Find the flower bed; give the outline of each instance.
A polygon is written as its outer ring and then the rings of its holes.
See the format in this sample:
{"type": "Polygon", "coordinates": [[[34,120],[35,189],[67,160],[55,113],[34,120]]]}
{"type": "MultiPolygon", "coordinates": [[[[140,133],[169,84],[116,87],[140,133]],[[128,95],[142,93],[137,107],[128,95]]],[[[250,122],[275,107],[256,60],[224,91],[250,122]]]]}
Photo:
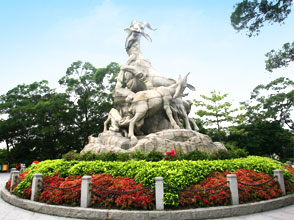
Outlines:
{"type": "MultiPolygon", "coordinates": [[[[221,187],[204,192],[200,192],[194,193],[190,191],[210,188],[214,188],[214,187],[223,183],[227,181],[226,175],[232,172],[227,171],[222,173],[216,172],[199,184],[190,186],[186,188],[187,191],[181,193],[180,198],[180,205],[184,207],[203,207],[221,205],[229,205],[231,197],[230,192],[225,184],[221,187]]],[[[269,174],[259,173],[249,169],[239,169],[232,173],[237,175],[239,192],[239,198],[240,204],[257,201],[270,199],[282,196],[282,192],[279,186],[275,180],[271,180],[272,178],[269,174]],[[251,184],[249,185],[255,184],[258,186],[249,186],[243,185],[240,183],[251,184]],[[269,183],[263,184],[265,182],[269,183]]]]}
{"type": "MultiPolygon", "coordinates": [[[[137,189],[141,187],[154,184],[156,176],[162,176],[165,184],[182,189],[189,187],[193,189],[210,187],[208,186],[219,183],[224,180],[227,173],[236,173],[241,182],[248,182],[253,181],[261,183],[272,177],[274,169],[282,169],[285,177],[286,189],[293,189],[293,177],[290,171],[284,167],[282,163],[267,158],[252,156],[247,158],[227,160],[205,161],[166,161],[154,162],[138,161],[116,162],[90,161],[67,161],[63,160],[47,161],[43,161],[28,168],[29,173],[24,180],[14,189],[14,193],[22,197],[28,193],[30,189],[33,173],[41,173],[45,176],[44,181],[55,176],[57,171],[61,182],[57,184],[68,185],[73,184],[84,175],[92,175],[100,183],[108,182],[109,189],[116,189],[120,190],[137,189]],[[67,183],[61,183],[67,179],[67,183]],[[110,180],[110,176],[115,180],[110,180]],[[94,176],[98,174],[103,176],[94,176]]],[[[179,192],[168,188],[165,191],[165,205],[172,207],[180,206],[185,207],[196,207],[216,205],[225,205],[229,204],[230,194],[225,191],[209,198],[203,198],[201,202],[197,196],[191,200],[182,198],[179,192]]],[[[109,200],[96,197],[97,203],[91,203],[95,206],[100,207],[137,208],[142,209],[152,209],[154,205],[152,196],[148,197],[147,192],[143,192],[137,196],[135,201],[133,196],[122,195],[118,200],[113,198],[109,200]],[[137,205],[137,200],[141,201],[137,205]]],[[[278,188],[273,187],[273,194],[269,188],[265,190],[265,194],[254,189],[253,192],[257,191],[257,194],[248,196],[246,193],[240,194],[240,202],[258,201],[262,199],[266,199],[273,198],[280,195],[278,188]]],[[[64,204],[74,204],[72,197],[56,199],[64,204]]],[[[47,202],[47,200],[40,197],[41,201],[47,202]]],[[[49,198],[48,192],[46,197],[49,198]]],[[[247,191],[251,189],[246,188],[247,191]]]]}

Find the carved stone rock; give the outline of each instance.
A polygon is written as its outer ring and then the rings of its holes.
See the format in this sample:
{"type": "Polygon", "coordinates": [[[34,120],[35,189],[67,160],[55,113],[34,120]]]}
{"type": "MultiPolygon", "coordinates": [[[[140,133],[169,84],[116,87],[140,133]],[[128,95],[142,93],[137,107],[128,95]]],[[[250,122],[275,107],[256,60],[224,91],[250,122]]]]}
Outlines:
{"type": "Polygon", "coordinates": [[[144,123],[142,127],[141,128],[142,132],[144,132],[144,134],[149,134],[166,129],[171,129],[172,127],[172,126],[165,113],[162,109],[161,111],[149,118],[144,119],[144,123]]]}
{"type": "Polygon", "coordinates": [[[138,136],[138,142],[134,144],[128,138],[124,137],[117,133],[110,131],[100,133],[98,137],[89,137],[89,144],[85,146],[81,153],[92,151],[93,153],[110,152],[108,151],[119,152],[132,152],[138,150],[145,152],[149,152],[153,150],[164,152],[181,147],[184,153],[190,152],[196,149],[200,151],[213,152],[222,149],[226,149],[222,143],[217,142],[213,142],[208,136],[195,131],[184,129],[170,129],[150,134],[146,136],[138,136]]]}

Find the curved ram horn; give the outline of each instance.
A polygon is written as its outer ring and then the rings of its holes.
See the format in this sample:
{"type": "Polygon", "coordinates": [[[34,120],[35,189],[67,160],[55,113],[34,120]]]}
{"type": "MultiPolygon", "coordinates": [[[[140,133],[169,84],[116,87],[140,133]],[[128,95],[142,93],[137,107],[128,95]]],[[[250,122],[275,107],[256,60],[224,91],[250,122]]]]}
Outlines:
{"type": "Polygon", "coordinates": [[[187,80],[187,78],[190,73],[191,72],[189,72],[185,75],[184,80],[187,80]]]}
{"type": "Polygon", "coordinates": [[[143,26],[148,28],[149,29],[154,31],[158,29],[153,29],[148,22],[142,22],[143,26]]]}
{"type": "Polygon", "coordinates": [[[134,20],[132,20],[131,26],[132,26],[137,22],[134,18],[134,20]]]}

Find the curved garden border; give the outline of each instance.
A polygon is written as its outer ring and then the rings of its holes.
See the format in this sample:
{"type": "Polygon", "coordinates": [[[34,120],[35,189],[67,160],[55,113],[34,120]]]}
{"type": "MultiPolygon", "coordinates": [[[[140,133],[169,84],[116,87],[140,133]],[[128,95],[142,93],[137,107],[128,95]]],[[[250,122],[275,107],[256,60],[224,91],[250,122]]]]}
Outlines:
{"type": "Polygon", "coordinates": [[[11,194],[4,188],[1,192],[1,196],[3,200],[15,206],[36,212],[52,215],[67,217],[89,219],[109,219],[126,220],[149,219],[162,219],[166,220],[179,219],[203,219],[220,218],[237,216],[250,214],[272,210],[294,204],[294,195],[289,195],[265,201],[232,206],[223,206],[206,208],[188,209],[184,210],[166,211],[131,211],[108,209],[97,209],[89,208],[71,207],[52,205],[21,199],[11,194]]]}

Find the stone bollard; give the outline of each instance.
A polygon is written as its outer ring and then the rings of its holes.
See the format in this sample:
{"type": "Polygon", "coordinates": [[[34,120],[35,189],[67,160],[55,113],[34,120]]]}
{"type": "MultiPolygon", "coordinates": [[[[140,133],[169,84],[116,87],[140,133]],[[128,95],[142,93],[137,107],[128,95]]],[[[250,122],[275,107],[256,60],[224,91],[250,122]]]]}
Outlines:
{"type": "Polygon", "coordinates": [[[286,195],[285,185],[284,181],[284,177],[282,171],[283,170],[277,169],[275,170],[274,171],[274,176],[277,180],[280,186],[281,191],[282,189],[283,195],[286,195]]]}
{"type": "Polygon", "coordinates": [[[80,205],[82,208],[86,208],[90,206],[91,198],[90,186],[92,177],[90,176],[84,176],[82,177],[81,190],[81,200],[80,205]]]}
{"type": "Polygon", "coordinates": [[[159,210],[164,210],[163,198],[164,196],[163,179],[163,177],[156,177],[155,180],[156,184],[155,185],[155,191],[156,205],[156,209],[159,210]]]}
{"type": "Polygon", "coordinates": [[[11,179],[10,192],[12,192],[12,187],[13,185],[18,183],[19,181],[19,173],[21,172],[17,171],[12,171],[10,175],[11,175],[11,179]]]}
{"type": "Polygon", "coordinates": [[[292,166],[292,162],[290,161],[286,161],[286,164],[290,166],[292,166]]]}
{"type": "Polygon", "coordinates": [[[13,171],[17,171],[16,168],[11,168],[10,175],[10,179],[12,179],[12,173],[13,171]]]}
{"type": "Polygon", "coordinates": [[[42,181],[43,179],[43,175],[40,173],[36,173],[38,174],[34,174],[33,177],[32,185],[31,200],[34,201],[35,199],[35,197],[38,191],[40,186],[39,181],[42,181]]]}
{"type": "Polygon", "coordinates": [[[227,177],[228,185],[230,189],[231,193],[231,201],[232,205],[237,205],[239,204],[239,200],[238,187],[237,176],[234,174],[228,174],[227,177]]]}

